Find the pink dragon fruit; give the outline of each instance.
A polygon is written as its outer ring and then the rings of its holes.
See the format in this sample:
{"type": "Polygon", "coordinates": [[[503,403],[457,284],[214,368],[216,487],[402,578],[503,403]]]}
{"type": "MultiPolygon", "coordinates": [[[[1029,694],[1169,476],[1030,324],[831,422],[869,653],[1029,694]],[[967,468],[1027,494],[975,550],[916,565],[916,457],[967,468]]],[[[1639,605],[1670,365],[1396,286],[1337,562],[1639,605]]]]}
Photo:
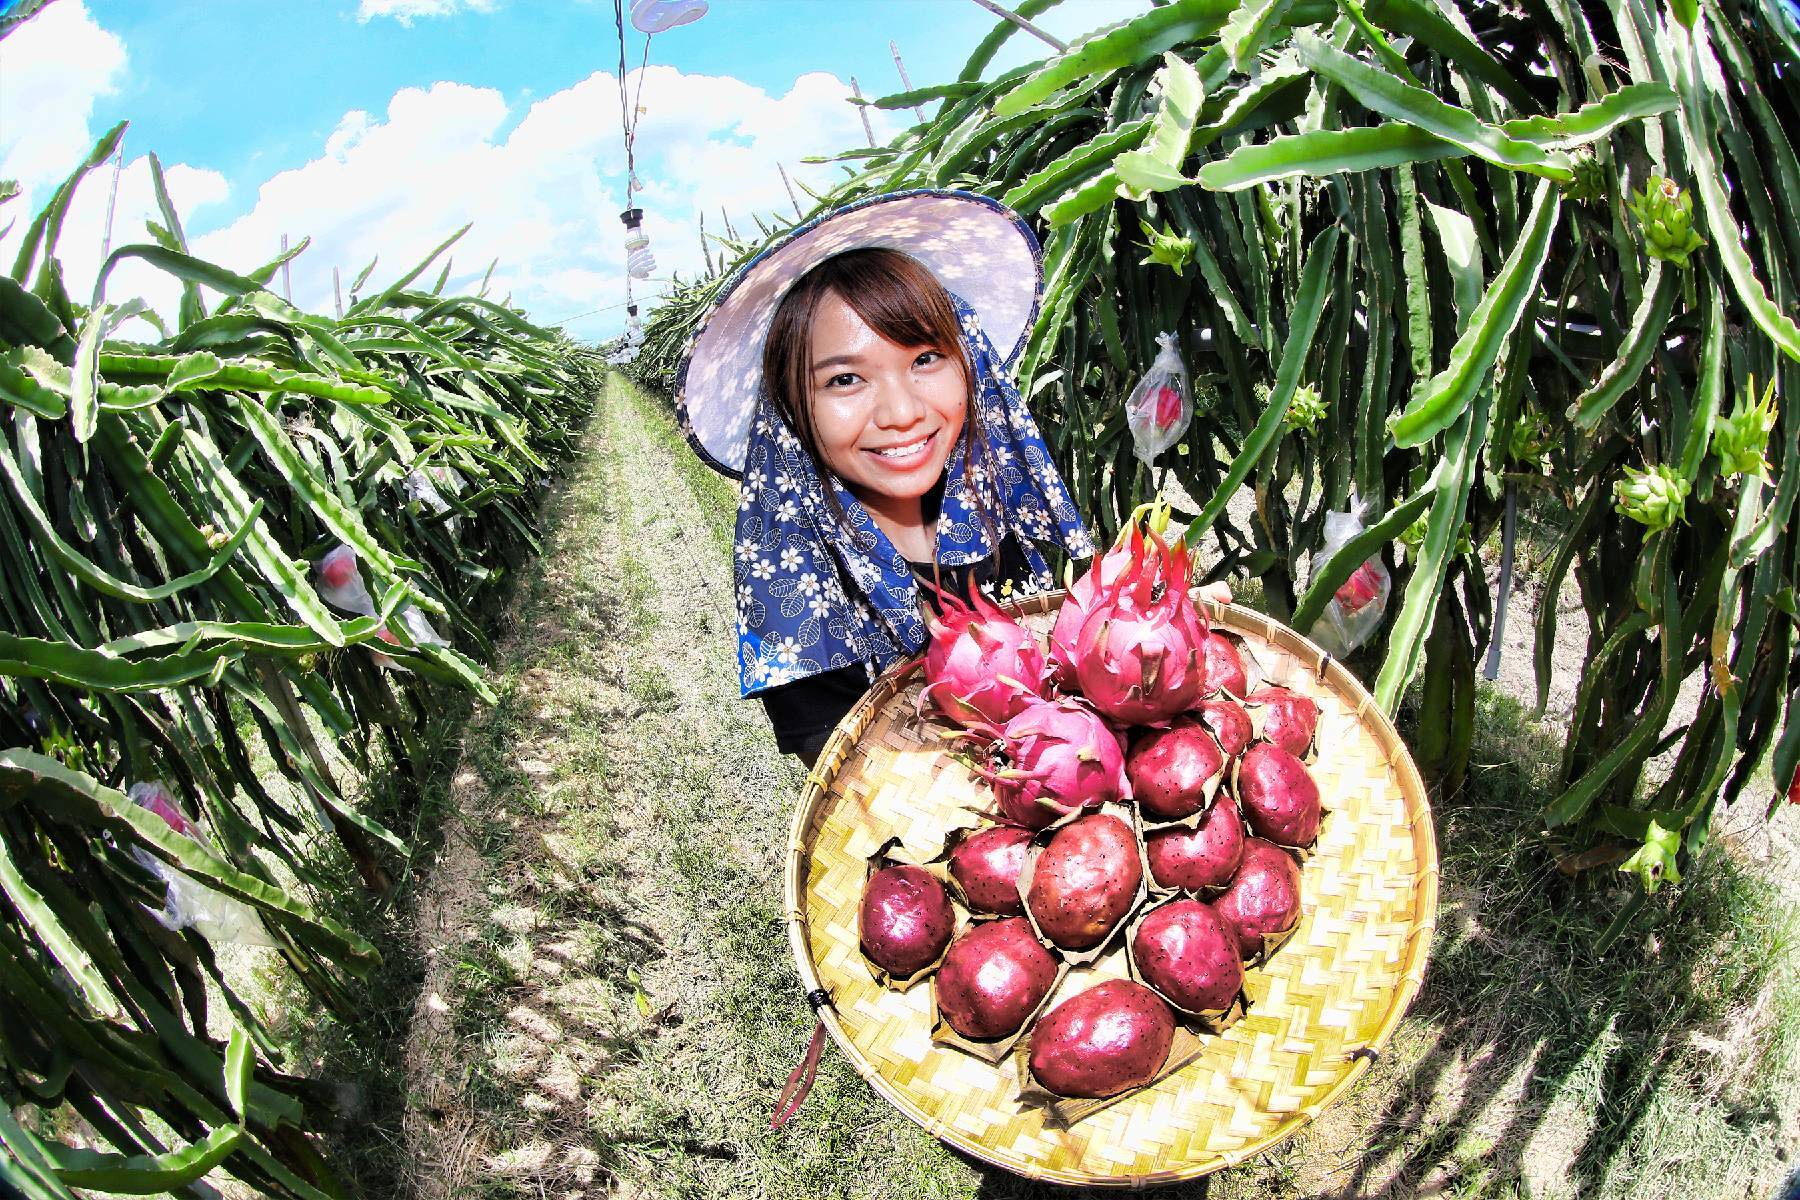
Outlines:
{"type": "Polygon", "coordinates": [[[166,786],[161,780],[131,784],[127,794],[129,799],[161,817],[175,832],[191,838],[198,836],[194,822],[183,813],[166,786]]]}
{"type": "Polygon", "coordinates": [[[943,618],[927,618],[933,637],[925,655],[924,668],[927,685],[918,700],[922,711],[928,703],[948,719],[964,726],[1002,726],[1031,703],[1042,698],[1046,684],[1046,661],[1034,635],[1004,613],[974,587],[968,605],[947,594],[941,596],[943,618]]]}
{"type": "Polygon", "coordinates": [[[1186,547],[1179,542],[1172,548],[1154,533],[1132,539],[1146,547],[1126,571],[1109,585],[1102,584],[1089,607],[1075,646],[1074,670],[1081,691],[1098,710],[1122,724],[1158,725],[1193,706],[1203,693],[1206,679],[1200,652],[1208,630],[1188,591],[1190,561],[1186,547]]]}
{"type": "Polygon", "coordinates": [[[1006,820],[1030,829],[1040,829],[1073,811],[1131,797],[1131,790],[1124,769],[1124,751],[1117,735],[1100,715],[1078,698],[1064,697],[1054,700],[1033,699],[997,733],[1000,746],[1012,766],[983,773],[993,785],[1001,814],[1006,820]]]}
{"type": "Polygon", "coordinates": [[[1074,648],[1089,608],[1101,588],[1112,586],[1143,553],[1142,529],[1135,516],[1113,547],[1093,562],[1088,571],[1071,582],[1049,638],[1049,656],[1059,679],[1065,686],[1075,686],[1074,648]]]}
{"type": "Polygon", "coordinates": [[[1160,534],[1166,531],[1171,511],[1167,504],[1158,501],[1139,506],[1133,511],[1112,547],[1103,555],[1095,559],[1084,574],[1068,583],[1067,594],[1051,633],[1049,655],[1059,681],[1069,688],[1075,687],[1074,649],[1089,608],[1100,591],[1113,585],[1148,551],[1143,538],[1146,532],[1160,534]]]}

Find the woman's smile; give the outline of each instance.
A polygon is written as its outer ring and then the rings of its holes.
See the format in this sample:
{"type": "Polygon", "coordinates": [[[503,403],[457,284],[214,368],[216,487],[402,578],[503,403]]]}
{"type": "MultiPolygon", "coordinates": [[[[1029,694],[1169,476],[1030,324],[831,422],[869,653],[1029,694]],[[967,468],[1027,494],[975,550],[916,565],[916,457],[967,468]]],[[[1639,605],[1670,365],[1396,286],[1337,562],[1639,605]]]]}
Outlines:
{"type": "Polygon", "coordinates": [[[888,467],[910,468],[924,461],[937,435],[935,430],[928,434],[924,434],[912,440],[886,447],[867,449],[867,451],[882,460],[888,467]]]}

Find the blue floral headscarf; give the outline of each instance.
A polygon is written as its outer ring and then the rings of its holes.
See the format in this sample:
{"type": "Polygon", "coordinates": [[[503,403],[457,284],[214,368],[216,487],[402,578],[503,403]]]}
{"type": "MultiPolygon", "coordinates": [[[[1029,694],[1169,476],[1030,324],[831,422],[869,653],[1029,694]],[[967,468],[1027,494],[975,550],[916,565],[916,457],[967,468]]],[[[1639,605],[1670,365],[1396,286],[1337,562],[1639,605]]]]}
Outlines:
{"type": "MultiPolygon", "coordinates": [[[[904,557],[835,474],[824,479],[764,388],[751,431],[741,484],[734,553],[741,690],[745,696],[841,667],[860,663],[874,675],[924,648],[929,636],[919,610],[917,583],[904,557]],[[829,485],[844,515],[840,519],[824,493],[829,485]]],[[[987,451],[965,472],[965,440],[960,438],[946,465],[944,493],[937,524],[937,562],[947,568],[975,563],[998,553],[998,536],[1012,531],[1032,572],[1034,590],[1055,586],[1037,542],[1052,542],[1077,559],[1093,555],[1093,544],[1032,418],[970,307],[953,294],[987,451]],[[988,519],[982,515],[981,490],[988,491],[988,519]]]]}

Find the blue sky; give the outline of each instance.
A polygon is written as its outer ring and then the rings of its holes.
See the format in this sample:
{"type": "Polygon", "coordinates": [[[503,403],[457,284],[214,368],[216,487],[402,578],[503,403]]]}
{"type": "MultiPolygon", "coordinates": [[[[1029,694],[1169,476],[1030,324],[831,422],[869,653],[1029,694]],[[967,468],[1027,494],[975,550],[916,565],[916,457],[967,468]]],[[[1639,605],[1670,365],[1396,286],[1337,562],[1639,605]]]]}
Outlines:
{"type": "MultiPolygon", "coordinates": [[[[496,284],[544,321],[601,309],[569,328],[582,337],[613,334],[624,286],[617,217],[623,190],[612,4],[601,0],[269,0],[145,4],[139,0],[59,0],[0,47],[0,175],[19,177],[34,208],[105,127],[130,119],[114,242],[139,238],[149,199],[145,151],[162,160],[198,251],[243,269],[272,255],[281,235],[315,240],[295,266],[295,301],[328,308],[332,265],[351,275],[375,252],[397,270],[465,221],[475,221],[452,278],[470,287],[497,257],[496,284]]],[[[856,110],[843,101],[852,75],[870,96],[900,89],[888,43],[897,42],[915,86],[951,79],[996,19],[969,0],[714,0],[707,16],[652,40],[639,159],[654,250],[666,271],[699,266],[696,213],[726,207],[736,219],[786,206],[775,164],[825,187],[834,169],[800,167],[799,158],[863,142],[856,110]]],[[[75,279],[96,266],[108,179],[94,178],[72,213],[64,261],[75,279]]],[[[1040,22],[1064,39],[1144,10],[1148,0],[1066,0],[1040,22]]],[[[1037,57],[1046,49],[1021,33],[989,72],[1037,57]]],[[[121,274],[120,284],[161,300],[159,280],[121,274]]],[[[902,119],[876,116],[878,136],[899,130],[902,119]]],[[[644,43],[628,26],[633,74],[644,43]]]]}

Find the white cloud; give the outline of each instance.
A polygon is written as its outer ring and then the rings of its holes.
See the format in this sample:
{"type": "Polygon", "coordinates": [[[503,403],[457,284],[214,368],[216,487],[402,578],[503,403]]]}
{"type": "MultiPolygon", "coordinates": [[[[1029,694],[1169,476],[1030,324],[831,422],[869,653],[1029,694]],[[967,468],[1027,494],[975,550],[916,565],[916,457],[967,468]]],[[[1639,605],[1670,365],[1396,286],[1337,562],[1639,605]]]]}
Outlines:
{"type": "Polygon", "coordinates": [[[359,22],[365,23],[375,18],[382,17],[396,19],[402,26],[409,26],[419,17],[432,18],[450,16],[465,8],[475,12],[491,12],[495,6],[495,0],[361,0],[357,16],[359,22]]]}
{"type": "MultiPolygon", "coordinates": [[[[542,322],[565,321],[577,337],[608,338],[622,328],[624,168],[617,77],[599,72],[521,109],[494,90],[447,81],[394,93],[384,111],[347,110],[310,161],[261,182],[248,209],[220,228],[207,211],[230,193],[225,177],[198,164],[170,164],[166,176],[194,254],[244,272],[275,257],[283,238],[313,240],[291,267],[293,301],[314,311],[332,312],[334,266],[346,288],[363,266],[380,255],[366,291],[384,286],[465,223],[473,227],[455,248],[451,289],[473,289],[497,259],[490,295],[510,298],[542,322]]],[[[699,214],[712,234],[722,233],[724,209],[741,237],[754,235],[757,212],[776,225],[796,219],[776,166],[783,163],[793,180],[824,191],[843,177],[838,167],[801,164],[800,158],[863,144],[862,126],[845,82],[823,73],[800,77],[784,94],[771,94],[737,79],[655,66],[628,79],[632,103],[640,108],[637,149],[638,198],[662,277],[700,272],[699,214]]],[[[77,116],[29,147],[30,169],[18,173],[40,203],[91,142],[86,116],[123,69],[124,47],[90,20],[78,2],[51,6],[62,74],[34,75],[65,99],[53,111],[77,116]]],[[[77,195],[58,249],[72,293],[85,300],[100,261],[111,172],[102,167],[77,195]]],[[[144,220],[159,220],[145,157],[128,158],[121,180],[111,246],[146,240],[144,220]]],[[[180,285],[148,267],[127,262],[108,281],[109,300],[139,295],[170,317],[180,285]]],[[[26,122],[5,121],[5,154],[27,141],[26,122]]],[[[661,279],[633,286],[641,300],[661,291],[661,279]]],[[[878,138],[893,132],[888,114],[873,113],[878,138]]],[[[10,55],[34,29],[28,27],[5,44],[10,55]]],[[[434,282],[440,263],[422,277],[420,287],[434,282]]]]}
{"type": "Polygon", "coordinates": [[[48,6],[0,44],[0,178],[19,180],[26,193],[7,206],[14,212],[33,211],[45,201],[57,182],[67,174],[94,143],[97,133],[89,127],[96,99],[115,91],[126,64],[125,46],[118,38],[95,23],[81,0],[48,6]]]}
{"type": "MultiPolygon", "coordinates": [[[[18,179],[23,191],[3,212],[13,228],[0,243],[0,258],[9,262],[28,223],[87,152],[100,133],[91,125],[95,101],[117,89],[128,60],[121,40],[95,23],[79,0],[49,6],[0,45],[0,112],[11,119],[0,119],[0,177],[18,179]]],[[[108,206],[112,208],[110,248],[150,240],[145,221],[164,222],[156,201],[147,155],[126,158],[114,198],[112,164],[96,169],[76,193],[65,216],[56,252],[74,299],[85,303],[108,241],[108,206]]],[[[172,201],[184,220],[227,196],[227,182],[218,172],[176,164],[165,169],[165,181],[172,201]]],[[[107,290],[114,300],[141,294],[162,310],[172,310],[180,286],[162,272],[128,261],[116,270],[107,290]]]]}
{"type": "MultiPolygon", "coordinates": [[[[610,337],[622,325],[623,251],[624,163],[616,76],[598,73],[532,104],[515,121],[499,92],[449,82],[395,93],[385,113],[347,112],[313,161],[264,182],[252,211],[195,242],[199,255],[243,270],[273,256],[282,233],[314,240],[292,269],[295,302],[322,312],[332,308],[331,268],[338,266],[344,286],[373,256],[382,259],[368,286],[376,288],[412,266],[460,225],[474,225],[454,250],[453,287],[474,288],[490,262],[498,260],[490,290],[546,322],[603,309],[568,326],[577,336],[610,337]]],[[[722,232],[719,211],[726,208],[741,236],[754,230],[753,213],[794,215],[775,164],[822,190],[833,184],[835,168],[801,165],[799,158],[862,142],[862,128],[845,83],[823,74],[803,76],[785,95],[773,96],[734,78],[687,74],[670,67],[650,67],[633,99],[642,107],[637,146],[638,198],[662,277],[677,270],[690,277],[702,269],[697,217],[705,211],[711,232],[722,232]]],[[[655,280],[635,293],[661,290],[655,280]]],[[[439,263],[420,282],[434,281],[439,263]]]]}

